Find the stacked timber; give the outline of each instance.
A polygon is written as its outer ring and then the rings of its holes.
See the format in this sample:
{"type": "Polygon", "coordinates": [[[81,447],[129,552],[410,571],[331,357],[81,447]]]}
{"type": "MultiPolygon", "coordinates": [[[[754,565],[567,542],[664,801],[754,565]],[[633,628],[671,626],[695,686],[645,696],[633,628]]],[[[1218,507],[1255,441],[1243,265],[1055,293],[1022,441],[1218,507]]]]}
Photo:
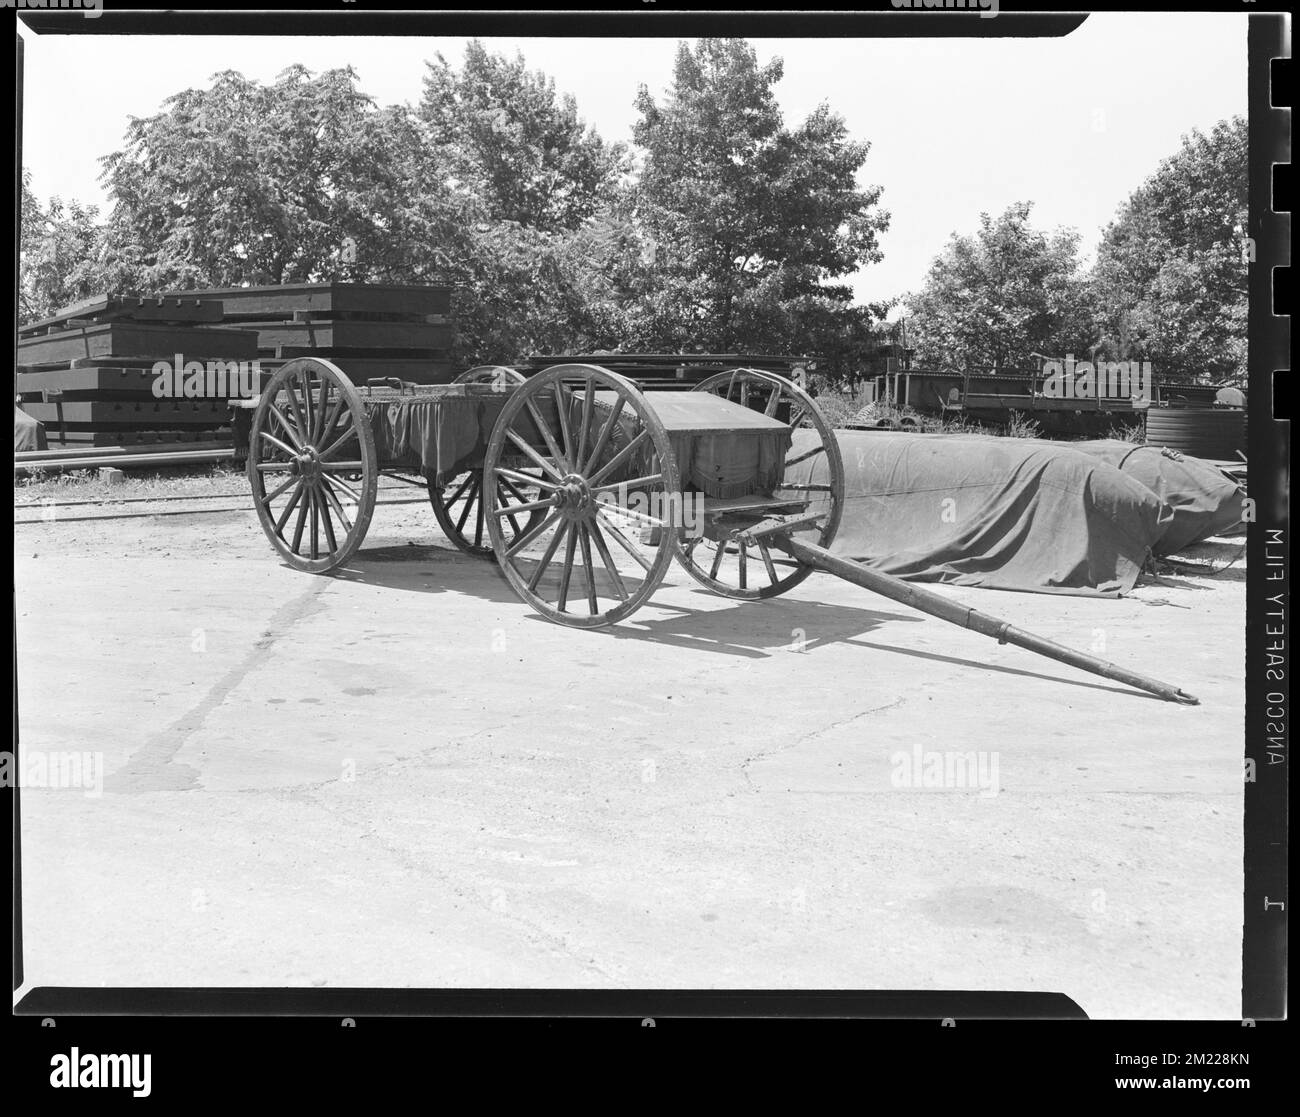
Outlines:
{"type": "Polygon", "coordinates": [[[341,368],[358,386],[371,379],[395,378],[420,384],[449,383],[455,372],[449,355],[456,335],[450,313],[452,288],[446,286],[378,285],[348,283],[325,283],[211,289],[173,293],[178,296],[219,301],[224,309],[218,329],[251,330],[257,333],[257,354],[263,370],[273,371],[286,361],[301,357],[325,358],[341,368]]]}
{"type": "Polygon", "coordinates": [[[226,367],[254,374],[258,335],[249,331],[215,330],[222,317],[222,303],[189,295],[146,298],[132,295],[105,295],[63,308],[55,316],[20,327],[17,346],[16,397],[23,411],[44,424],[49,445],[75,448],[173,445],[217,440],[229,432],[231,396],[255,394],[259,385],[255,378],[226,375],[226,367]],[[185,369],[202,372],[185,389],[185,369]],[[171,374],[160,379],[159,366],[166,365],[171,374]],[[215,380],[210,372],[214,367],[222,374],[215,380]]]}

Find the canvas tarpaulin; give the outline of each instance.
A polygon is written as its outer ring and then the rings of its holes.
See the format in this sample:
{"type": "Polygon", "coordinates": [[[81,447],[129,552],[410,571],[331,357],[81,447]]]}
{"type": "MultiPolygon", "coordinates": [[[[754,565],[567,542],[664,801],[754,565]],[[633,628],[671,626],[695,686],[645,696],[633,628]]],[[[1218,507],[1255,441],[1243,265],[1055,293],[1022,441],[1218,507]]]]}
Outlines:
{"type": "Polygon", "coordinates": [[[479,464],[497,418],[508,396],[504,393],[456,391],[449,389],[443,392],[366,403],[366,410],[374,436],[378,461],[406,466],[420,471],[427,477],[444,481],[465,469],[479,464]]]}
{"type": "MultiPolygon", "coordinates": [[[[846,473],[845,505],[841,525],[831,550],[882,571],[909,579],[1011,590],[1113,596],[1131,589],[1154,543],[1165,533],[1173,515],[1154,491],[1099,458],[1031,440],[964,438],[888,432],[836,431],[846,473]]],[[[824,454],[792,468],[787,480],[824,482],[827,474],[824,454]]],[[[796,430],[790,456],[795,457],[816,443],[814,432],[796,430]]]]}
{"type": "Polygon", "coordinates": [[[1241,521],[1243,489],[1216,467],[1198,458],[1185,456],[1163,448],[1114,440],[1096,440],[1066,444],[1068,448],[1105,462],[1145,485],[1169,508],[1171,515],[1160,538],[1153,543],[1153,552],[1162,555],[1172,555],[1199,541],[1232,529],[1241,521]]]}
{"type": "Polygon", "coordinates": [[[47,441],[42,424],[16,406],[15,411],[15,441],[14,446],[15,452],[46,450],[48,447],[47,441]]]}

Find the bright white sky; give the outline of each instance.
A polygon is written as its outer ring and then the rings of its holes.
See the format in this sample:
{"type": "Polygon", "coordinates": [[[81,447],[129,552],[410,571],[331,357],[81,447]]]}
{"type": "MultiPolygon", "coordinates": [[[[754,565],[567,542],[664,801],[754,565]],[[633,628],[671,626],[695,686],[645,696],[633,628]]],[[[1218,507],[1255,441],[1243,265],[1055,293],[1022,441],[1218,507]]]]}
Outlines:
{"type": "MultiPolygon", "coordinates": [[[[1179,145],[1181,135],[1246,110],[1246,15],[1194,13],[1122,14],[1093,14],[1079,31],[1059,40],[981,40],[753,39],[761,59],[782,56],[786,75],[776,90],[788,122],[795,123],[824,99],[846,119],[850,133],[873,144],[860,181],[884,185],[883,205],[893,214],[881,264],[864,269],[853,281],[859,300],[887,299],[917,287],[951,233],[975,229],[980,212],[997,213],[1016,200],[1032,200],[1037,225],[1075,227],[1088,254],[1119,204],[1179,145]]],[[[156,114],[164,98],[184,88],[206,85],[211,73],[230,68],[266,82],[293,61],[317,71],[352,64],[362,89],[382,104],[419,102],[425,60],[439,52],[459,64],[464,38],[216,38],[35,36],[18,21],[26,48],[23,164],[33,172],[36,194],[105,205],[97,158],[119,147],[129,117],[156,114]]],[[[553,75],[560,90],[574,94],[583,117],[608,140],[630,140],[636,90],[643,83],[658,95],[670,79],[676,39],[484,39],[493,51],[522,51],[530,66],[553,75]]]]}

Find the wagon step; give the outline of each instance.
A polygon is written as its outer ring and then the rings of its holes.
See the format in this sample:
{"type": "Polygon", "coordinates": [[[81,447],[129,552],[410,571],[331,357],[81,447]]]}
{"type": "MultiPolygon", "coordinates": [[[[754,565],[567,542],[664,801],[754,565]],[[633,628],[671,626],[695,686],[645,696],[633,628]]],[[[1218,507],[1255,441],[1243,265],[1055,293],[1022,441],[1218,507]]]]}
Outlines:
{"type": "Polygon", "coordinates": [[[1117,681],[1167,700],[1189,705],[1199,705],[1199,700],[1176,687],[1025,631],[995,617],[974,610],[890,575],[869,569],[864,565],[833,554],[825,548],[796,539],[787,531],[770,535],[772,545],[811,566],[935,617],[994,638],[1000,643],[1009,643],[1100,676],[1117,681]]]}

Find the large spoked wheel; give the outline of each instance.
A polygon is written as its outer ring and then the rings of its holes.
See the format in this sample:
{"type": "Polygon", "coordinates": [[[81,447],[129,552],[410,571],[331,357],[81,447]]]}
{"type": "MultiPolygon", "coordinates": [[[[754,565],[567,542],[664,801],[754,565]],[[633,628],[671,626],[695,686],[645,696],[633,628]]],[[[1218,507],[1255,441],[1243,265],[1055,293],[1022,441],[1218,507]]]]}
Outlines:
{"type": "Polygon", "coordinates": [[[633,382],[596,365],[562,365],[541,372],[516,389],[497,420],[485,457],[484,478],[534,485],[539,492],[535,501],[503,505],[495,483],[487,486],[487,523],[492,545],[502,571],[522,599],[553,622],[576,627],[595,627],[618,622],[641,606],[660,583],[673,557],[681,514],[677,466],[666,431],[633,382]],[[510,517],[536,509],[544,514],[540,521],[513,538],[503,527],[510,517]],[[528,463],[526,472],[515,467],[512,458],[528,463]]]}
{"type": "MultiPolygon", "coordinates": [[[[435,518],[446,537],[459,549],[476,557],[493,559],[494,553],[486,531],[484,503],[481,498],[483,473],[476,469],[461,474],[442,486],[433,479],[428,480],[428,492],[435,518]]],[[[487,385],[504,392],[524,383],[526,378],[515,369],[498,365],[484,365],[470,369],[456,377],[453,383],[487,385]]],[[[498,507],[511,503],[535,502],[539,491],[529,483],[498,478],[498,507]]],[[[531,513],[508,517],[506,521],[509,530],[515,537],[535,524],[543,513],[535,508],[531,513]]]]}
{"type": "MultiPolygon", "coordinates": [[[[461,475],[445,486],[440,486],[433,480],[428,481],[428,492],[435,517],[442,531],[453,544],[461,550],[476,557],[490,559],[495,557],[486,526],[486,502],[482,499],[483,473],[479,470],[471,470],[461,475]]],[[[541,492],[534,481],[524,481],[521,477],[509,478],[499,476],[496,480],[497,492],[494,506],[500,508],[536,502],[541,492]]],[[[535,525],[545,514],[542,509],[535,507],[529,511],[506,515],[503,529],[511,541],[535,525]]],[[[525,474],[525,463],[517,463],[520,467],[513,472],[525,474]]]]}
{"type": "MultiPolygon", "coordinates": [[[[782,486],[771,496],[790,505],[773,514],[796,515],[815,514],[817,519],[791,533],[825,547],[831,544],[840,523],[844,498],[844,469],[835,434],[812,397],[788,379],[764,370],[741,368],[716,374],[699,383],[694,389],[720,395],[792,426],[792,445],[786,459],[782,486]]],[[[802,582],[815,568],[789,558],[761,538],[749,545],[728,538],[742,524],[732,512],[706,514],[703,534],[683,541],[679,560],[690,575],[714,593],[746,601],[778,596],[802,582]]]]}
{"type": "Polygon", "coordinates": [[[361,545],[373,514],[378,476],[374,439],[360,396],[345,373],[326,360],[306,358],[288,362],[272,377],[252,416],[247,472],[259,520],[271,544],[292,567],[314,573],[327,572],[347,561],[361,545]]]}

